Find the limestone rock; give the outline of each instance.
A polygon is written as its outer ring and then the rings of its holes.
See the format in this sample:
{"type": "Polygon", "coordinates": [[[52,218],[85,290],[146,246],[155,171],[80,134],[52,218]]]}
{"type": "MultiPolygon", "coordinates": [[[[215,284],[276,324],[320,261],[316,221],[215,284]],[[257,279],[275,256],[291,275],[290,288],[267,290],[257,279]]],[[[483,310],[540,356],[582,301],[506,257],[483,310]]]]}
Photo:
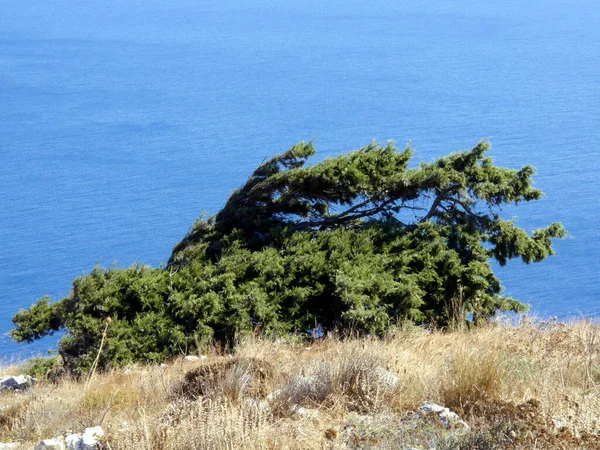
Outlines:
{"type": "Polygon", "coordinates": [[[34,450],[65,450],[64,438],[60,437],[48,439],[43,440],[34,446],[34,450]]]}
{"type": "Polygon", "coordinates": [[[462,420],[459,416],[448,408],[429,402],[423,402],[418,410],[418,414],[424,417],[436,417],[442,424],[445,428],[454,427],[458,427],[469,428],[468,424],[462,420]]]}
{"type": "Polygon", "coordinates": [[[208,359],[206,355],[201,355],[200,357],[193,355],[188,355],[184,357],[184,361],[191,362],[204,360],[208,359]]]}
{"type": "Polygon", "coordinates": [[[15,449],[20,445],[17,443],[1,443],[0,441],[0,450],[8,450],[15,449]]]}
{"type": "Polygon", "coordinates": [[[13,390],[22,390],[27,389],[31,387],[35,384],[37,380],[28,375],[18,375],[16,376],[4,376],[0,377],[0,391],[13,390]]]}
{"type": "Polygon", "coordinates": [[[559,418],[554,417],[553,416],[552,421],[557,429],[560,430],[568,428],[567,427],[567,423],[559,418]]]}
{"type": "Polygon", "coordinates": [[[99,448],[100,440],[104,435],[104,430],[99,426],[86,428],[84,433],[72,434],[67,435],[65,439],[66,450],[94,450],[99,448]]]}

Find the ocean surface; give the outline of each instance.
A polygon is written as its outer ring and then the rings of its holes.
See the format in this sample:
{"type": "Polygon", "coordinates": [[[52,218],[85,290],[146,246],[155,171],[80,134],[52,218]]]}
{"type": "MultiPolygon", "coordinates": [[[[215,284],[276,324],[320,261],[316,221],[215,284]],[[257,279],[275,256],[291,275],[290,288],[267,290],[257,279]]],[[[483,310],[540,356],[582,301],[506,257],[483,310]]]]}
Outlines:
{"type": "Polygon", "coordinates": [[[516,260],[498,271],[508,294],[530,304],[541,317],[592,317],[600,314],[600,9],[596,0],[431,1],[275,0],[77,1],[31,2],[0,0],[0,358],[6,360],[45,351],[55,344],[56,337],[22,348],[7,338],[14,313],[46,294],[57,300],[68,293],[72,280],[97,264],[127,266],[138,260],[155,266],[167,262],[171,249],[203,211],[214,213],[265,157],[284,151],[296,142],[314,138],[320,159],[377,141],[395,140],[400,147],[411,141],[421,162],[473,146],[481,139],[490,138],[496,163],[515,168],[529,163],[537,168],[536,185],[547,194],[543,200],[503,211],[528,231],[561,220],[571,236],[555,244],[557,255],[541,263],[527,266],[516,260]]]}

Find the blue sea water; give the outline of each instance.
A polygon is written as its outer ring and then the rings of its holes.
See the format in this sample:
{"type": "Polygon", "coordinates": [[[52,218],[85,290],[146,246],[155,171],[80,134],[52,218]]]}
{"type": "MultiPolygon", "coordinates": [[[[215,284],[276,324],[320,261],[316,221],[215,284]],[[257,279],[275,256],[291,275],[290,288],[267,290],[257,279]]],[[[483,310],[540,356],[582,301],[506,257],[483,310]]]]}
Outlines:
{"type": "Polygon", "coordinates": [[[556,243],[557,256],[530,267],[517,261],[497,270],[509,294],[531,304],[541,316],[594,316],[600,314],[600,201],[600,10],[594,0],[419,1],[295,0],[116,1],[56,0],[49,2],[0,1],[0,357],[8,358],[48,349],[56,338],[22,349],[7,338],[13,314],[47,293],[57,300],[68,293],[72,280],[98,263],[125,266],[139,260],[156,266],[166,261],[173,246],[202,212],[214,213],[265,157],[283,151],[298,141],[314,138],[321,159],[371,142],[395,139],[400,147],[411,141],[421,162],[471,146],[483,138],[491,139],[495,161],[510,168],[532,163],[538,170],[536,185],[548,195],[538,202],[504,210],[528,231],[559,220],[567,226],[571,237],[556,243]]]}

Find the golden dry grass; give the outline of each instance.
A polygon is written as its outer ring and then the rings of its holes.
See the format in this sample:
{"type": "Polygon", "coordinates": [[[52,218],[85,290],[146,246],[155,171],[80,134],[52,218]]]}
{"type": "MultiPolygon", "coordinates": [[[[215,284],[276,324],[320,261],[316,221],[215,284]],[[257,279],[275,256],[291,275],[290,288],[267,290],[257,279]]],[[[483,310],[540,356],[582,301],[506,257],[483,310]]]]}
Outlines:
{"type": "Polygon", "coordinates": [[[322,339],[309,344],[293,344],[256,338],[247,339],[236,347],[234,365],[229,357],[212,352],[207,360],[195,362],[172,360],[167,367],[135,366],[96,375],[86,390],[85,382],[64,378],[55,383],[42,382],[29,392],[0,394],[0,442],[21,442],[26,449],[43,439],[101,424],[106,432],[106,449],[283,449],[404,448],[409,447],[445,449],[476,448],[594,448],[595,435],[600,434],[600,325],[583,320],[566,323],[554,321],[531,322],[525,318],[517,325],[497,323],[469,331],[445,333],[414,327],[401,328],[385,339],[322,339]],[[432,401],[455,409],[472,427],[467,431],[448,430],[417,420],[410,414],[424,401],[432,401]],[[211,364],[225,369],[221,377],[211,378],[210,392],[200,396],[185,395],[185,374],[196,368],[211,364]],[[252,383],[255,373],[248,370],[248,360],[266,361],[273,370],[258,391],[252,383]],[[399,378],[398,386],[391,386],[380,379],[385,370],[399,378]],[[278,393],[268,401],[263,394],[268,391],[278,393]]]}

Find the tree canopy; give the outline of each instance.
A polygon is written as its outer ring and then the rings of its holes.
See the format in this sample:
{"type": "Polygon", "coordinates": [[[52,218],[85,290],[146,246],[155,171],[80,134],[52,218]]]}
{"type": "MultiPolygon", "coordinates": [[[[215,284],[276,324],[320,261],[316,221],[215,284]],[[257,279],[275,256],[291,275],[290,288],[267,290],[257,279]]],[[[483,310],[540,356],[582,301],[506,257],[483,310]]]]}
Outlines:
{"type": "Polygon", "coordinates": [[[10,334],[18,341],[31,341],[64,328],[67,332],[58,346],[67,364],[82,371],[89,367],[98,350],[107,318],[111,319],[102,356],[103,365],[140,360],[161,360],[210,340],[233,343],[241,334],[258,331],[268,334],[304,333],[313,330],[383,334],[393,324],[403,320],[443,327],[485,321],[501,310],[522,311],[526,305],[501,295],[502,287],[491,267],[492,259],[504,266],[509,259],[520,258],[526,263],[538,262],[553,254],[552,238],[563,238],[567,232],[559,222],[529,233],[501,216],[501,206],[540,199],[542,192],[532,186],[533,167],[525,166],[519,170],[497,167],[487,153],[491,145],[485,141],[470,149],[411,167],[412,149],[397,150],[393,144],[375,144],[307,166],[306,162],[315,152],[312,142],[297,144],[286,152],[263,162],[214,217],[198,219],[183,240],[176,245],[166,267],[95,268],[90,274],[76,279],[68,297],[51,304],[46,297],[27,310],[22,310],[12,319],[17,328],[10,334]]]}

